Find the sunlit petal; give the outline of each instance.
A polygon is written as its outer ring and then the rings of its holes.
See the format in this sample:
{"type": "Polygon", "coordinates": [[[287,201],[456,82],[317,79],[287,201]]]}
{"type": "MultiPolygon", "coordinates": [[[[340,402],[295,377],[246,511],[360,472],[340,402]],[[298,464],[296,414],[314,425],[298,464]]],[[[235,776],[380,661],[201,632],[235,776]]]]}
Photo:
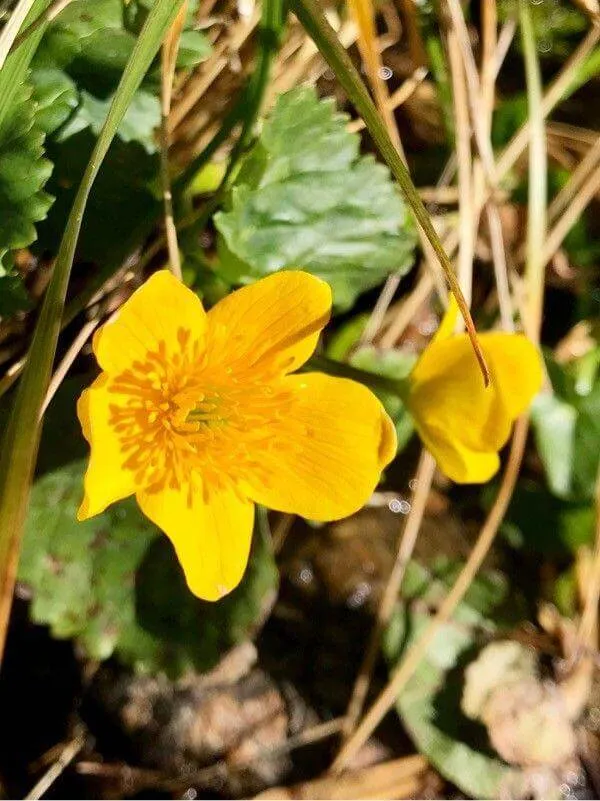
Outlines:
{"type": "Polygon", "coordinates": [[[271,424],[272,439],[270,447],[260,454],[262,471],[250,483],[249,494],[256,501],[277,510],[296,513],[313,520],[333,520],[352,514],[363,506],[377,485],[382,470],[396,454],[396,434],[392,424],[378,399],[367,389],[356,382],[315,373],[287,376],[280,385],[293,393],[293,404],[289,413],[271,424]]]}
{"type": "Polygon", "coordinates": [[[524,335],[495,332],[480,334],[480,342],[491,373],[491,385],[485,388],[468,337],[462,334],[434,340],[416,364],[410,376],[411,387],[407,403],[421,437],[436,458],[442,471],[457,482],[484,482],[499,468],[497,452],[507,442],[514,421],[528,406],[541,386],[542,378],[541,358],[536,347],[524,335]]]}
{"type": "Polygon", "coordinates": [[[397,433],[396,428],[392,420],[382,407],[381,426],[381,437],[378,450],[378,457],[379,469],[382,471],[396,456],[398,449],[397,433]]]}
{"type": "Polygon", "coordinates": [[[258,369],[271,367],[278,372],[291,372],[304,363],[313,354],[320,332],[329,319],[331,304],[331,290],[327,283],[307,273],[298,271],[282,271],[235,292],[220,301],[208,314],[210,360],[214,363],[224,363],[258,369]]]}
{"type": "Polygon", "coordinates": [[[84,435],[91,448],[90,459],[84,479],[84,498],[78,513],[78,519],[83,520],[102,512],[110,504],[135,492],[133,472],[123,469],[124,456],[121,449],[121,442],[111,423],[111,407],[115,401],[114,396],[107,389],[108,377],[102,374],[93,385],[82,393],[77,405],[77,411],[84,435]]]}
{"type": "Polygon", "coordinates": [[[102,329],[94,344],[98,360],[107,372],[81,397],[79,410],[84,434],[93,447],[80,517],[95,514],[116,499],[135,492],[141,508],[172,540],[191,590],[202,599],[217,600],[237,586],[247,565],[256,502],[318,520],[338,519],[359,510],[377,486],[382,469],[394,458],[397,448],[395,428],[377,398],[362,384],[318,374],[287,375],[311,356],[330,311],[331,293],[327,284],[306,273],[291,271],[275,275],[230,295],[206,316],[197,297],[167,273],[157,273],[124,305],[117,318],[102,329]]]}
{"type": "Polygon", "coordinates": [[[137,497],[142,511],[169,536],[174,546],[190,589],[195,595],[203,599],[213,601],[220,599],[238,585],[247,565],[252,534],[254,515],[254,504],[241,498],[232,488],[214,487],[193,491],[188,487],[177,489],[166,487],[155,493],[140,492],[137,497]]]}
{"type": "Polygon", "coordinates": [[[460,335],[430,344],[411,373],[411,390],[408,403],[413,416],[419,420],[422,426],[434,427],[459,441],[467,448],[480,451],[497,450],[506,443],[514,420],[528,405],[541,385],[541,373],[540,358],[533,344],[523,336],[503,333],[488,333],[479,337],[491,374],[491,386],[485,387],[467,335],[460,335]]]}
{"type": "Polygon", "coordinates": [[[498,453],[494,451],[477,451],[468,449],[457,438],[449,438],[443,430],[427,427],[422,427],[417,424],[417,428],[423,443],[434,457],[439,467],[446,476],[457,483],[485,483],[498,471],[500,464],[498,453]]]}
{"type": "Polygon", "coordinates": [[[114,318],[101,327],[94,336],[93,345],[94,352],[101,367],[110,372],[119,372],[126,369],[136,360],[143,360],[149,351],[158,351],[162,344],[170,354],[179,351],[182,332],[187,332],[185,336],[194,340],[202,340],[206,329],[206,315],[199,297],[168,271],[163,270],[153,274],[125,303],[114,318]]]}
{"type": "Polygon", "coordinates": [[[538,349],[528,338],[521,334],[511,334],[499,332],[490,332],[481,336],[485,355],[491,366],[492,376],[496,391],[501,397],[507,413],[514,419],[524,412],[529,406],[533,398],[541,389],[543,378],[542,360],[538,349]]]}

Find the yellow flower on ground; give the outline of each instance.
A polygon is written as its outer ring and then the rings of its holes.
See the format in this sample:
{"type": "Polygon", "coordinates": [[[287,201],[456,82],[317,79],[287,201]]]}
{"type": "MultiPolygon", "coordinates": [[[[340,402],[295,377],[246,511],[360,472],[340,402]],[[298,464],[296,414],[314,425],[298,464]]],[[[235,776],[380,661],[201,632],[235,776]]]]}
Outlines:
{"type": "Polygon", "coordinates": [[[522,334],[488,332],[478,335],[491,375],[491,386],[485,387],[467,334],[452,334],[456,317],[456,306],[452,303],[435,337],[418,360],[410,375],[406,403],[422,441],[435,458],[442,472],[457,483],[481,483],[487,481],[498,471],[500,463],[498,452],[507,442],[514,422],[527,408],[541,387],[543,374],[541,356],[535,345],[522,334]]]}
{"type": "Polygon", "coordinates": [[[331,311],[331,290],[326,283],[302,271],[282,271],[229,295],[206,314],[198,297],[166,271],[155,273],[121,308],[118,315],[96,332],[92,346],[103,373],[79,399],[78,414],[92,453],[84,481],[85,495],[78,514],[81,521],[97,514],[119,499],[135,494],[142,511],[171,538],[191,590],[202,599],[217,600],[238,585],[247,564],[254,518],[254,503],[321,521],[342,518],[358,510],[374,491],[382,470],[396,454],[396,431],[378,399],[362,384],[317,373],[290,374],[309,359],[331,311]]]}

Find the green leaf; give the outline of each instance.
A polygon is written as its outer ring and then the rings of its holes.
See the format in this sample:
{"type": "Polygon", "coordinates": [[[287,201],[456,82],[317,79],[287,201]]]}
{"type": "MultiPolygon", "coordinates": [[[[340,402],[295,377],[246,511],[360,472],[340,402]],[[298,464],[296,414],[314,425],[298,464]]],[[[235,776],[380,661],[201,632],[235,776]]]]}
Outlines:
{"type": "Polygon", "coordinates": [[[52,133],[64,123],[78,106],[78,95],[76,85],[65,73],[57,69],[50,68],[34,70],[31,76],[32,83],[34,88],[33,97],[37,107],[36,112],[36,124],[47,134],[52,133]]]}
{"type": "Polygon", "coordinates": [[[77,81],[78,85],[100,95],[108,95],[113,93],[121,74],[133,50],[136,38],[132,34],[118,27],[111,27],[93,31],[81,44],[81,50],[73,59],[66,69],[69,75],[77,81]]]}
{"type": "MultiPolygon", "coordinates": [[[[140,143],[149,154],[157,152],[157,144],[154,133],[160,121],[160,108],[158,98],[146,91],[140,90],[134,96],[125,114],[116,135],[124,142],[136,141],[140,143]]],[[[112,96],[105,100],[98,99],[84,90],[81,94],[81,103],[75,116],[60,131],[57,141],[61,143],[88,127],[97,138],[102,128],[112,101],[112,96]]]]}
{"type": "Polygon", "coordinates": [[[137,670],[154,673],[165,672],[175,678],[188,670],[206,670],[212,667],[229,648],[249,637],[263,621],[272,603],[277,584],[277,572],[272,555],[263,538],[257,536],[251,560],[241,585],[220,603],[202,602],[190,594],[173,550],[167,538],[142,515],[133,499],[121,502],[91,520],[79,523],[75,516],[81,497],[84,462],[76,462],[42,477],[33,487],[19,574],[20,580],[29,586],[33,596],[30,611],[32,621],[49,626],[56,638],[74,638],[87,657],[102,660],[114,656],[137,670]]]}
{"type": "Polygon", "coordinates": [[[36,239],[35,223],[43,219],[51,203],[51,197],[42,190],[52,171],[52,164],[43,157],[44,132],[35,122],[35,107],[31,100],[32,90],[30,85],[22,84],[14,96],[14,104],[4,117],[0,127],[0,258],[9,250],[26,247],[36,239]]]}
{"type": "MultiPolygon", "coordinates": [[[[183,31],[181,35],[180,45],[177,57],[177,67],[181,69],[190,69],[208,58],[212,51],[212,46],[206,35],[196,29],[199,7],[197,0],[189,0],[186,13],[183,31]]],[[[153,0],[128,0],[124,7],[125,24],[128,30],[137,33],[146,17],[148,12],[151,7],[153,0]]]]}
{"type": "Polygon", "coordinates": [[[600,462],[600,380],[595,385],[591,392],[580,400],[577,406],[578,416],[574,434],[574,442],[575,456],[573,462],[573,481],[574,493],[590,499],[594,497],[600,462]]]}
{"type": "Polygon", "coordinates": [[[572,81],[564,97],[568,97],[589,81],[597,76],[600,72],[600,47],[596,47],[589,55],[582,65],[580,65],[573,76],[572,81]]]}
{"type": "Polygon", "coordinates": [[[27,310],[30,306],[30,300],[20,275],[11,267],[5,268],[0,262],[0,318],[14,314],[19,311],[27,310]]]}
{"type": "MultiPolygon", "coordinates": [[[[122,53],[109,71],[117,73],[109,77],[117,81],[135,42],[135,36],[124,30],[123,9],[122,0],[94,0],[93,4],[84,0],[76,0],[67,6],[48,28],[35,55],[35,65],[42,67],[56,67],[70,69],[77,59],[81,60],[74,68],[75,73],[83,71],[88,74],[92,71],[85,67],[86,55],[89,46],[90,52],[90,67],[94,62],[94,54],[101,49],[95,45],[104,36],[104,53],[99,52],[101,63],[105,70],[111,68],[110,58],[121,45],[114,43],[125,33],[129,44],[128,54],[122,62],[122,53]]],[[[107,75],[98,74],[95,79],[106,84],[107,75]]]]}
{"type": "Polygon", "coordinates": [[[572,368],[573,387],[576,394],[582,397],[588,396],[593,390],[595,385],[600,382],[600,346],[597,345],[579,358],[573,363],[572,368]]]}
{"type": "Polygon", "coordinates": [[[229,209],[216,215],[222,271],[232,282],[249,282],[280,269],[302,268],[326,280],[332,287],[335,305],[341,309],[349,308],[360,293],[379,284],[393,271],[406,272],[412,263],[415,240],[414,226],[386,168],[369,156],[359,157],[359,137],[346,130],[346,116],[336,113],[332,100],[318,100],[314,90],[304,87],[280,96],[258,140],[235,179],[229,209]]]}
{"type": "MultiPolygon", "coordinates": [[[[136,141],[124,142],[118,137],[113,141],[90,194],[88,202],[88,212],[84,218],[77,248],[78,260],[98,266],[104,273],[118,267],[148,236],[161,212],[161,204],[150,189],[158,173],[158,155],[150,154],[136,141]]],[[[48,151],[54,163],[54,173],[47,187],[57,198],[45,221],[38,226],[39,247],[50,252],[56,252],[62,239],[65,218],[68,214],[94,145],[95,140],[90,129],[86,129],[60,143],[52,142],[48,151]]]]}
{"type": "MultiPolygon", "coordinates": [[[[59,68],[66,71],[84,89],[96,97],[107,97],[115,91],[121,74],[131,54],[137,37],[152,5],[122,0],[96,0],[92,3],[81,0],[74,0],[49,27],[36,55],[35,64],[42,68],[59,68]]],[[[210,43],[204,34],[193,29],[194,16],[188,12],[178,60],[179,68],[191,68],[207,58],[212,50],[210,43]]],[[[158,70],[154,64],[145,79],[144,84],[157,86],[158,70]]]]}
{"type": "Polygon", "coordinates": [[[513,136],[526,121],[528,110],[526,93],[520,92],[513,95],[500,101],[498,107],[493,116],[492,133],[492,142],[495,149],[499,149],[507,145],[513,136]]]}
{"type": "Polygon", "coordinates": [[[343,323],[335,332],[329,332],[326,348],[326,355],[331,359],[338,361],[344,361],[350,354],[359,341],[362,335],[364,330],[370,319],[370,313],[364,312],[351,318],[343,323]]]}
{"type": "MultiPolygon", "coordinates": [[[[416,360],[416,356],[397,350],[380,350],[373,345],[359,347],[349,358],[349,363],[353,366],[366,371],[394,379],[403,379],[407,378],[416,360]]],[[[398,395],[373,388],[374,393],[378,396],[394,423],[396,430],[398,442],[398,452],[402,451],[414,433],[414,424],[411,416],[398,395]]]]}
{"type": "Polygon", "coordinates": [[[208,39],[202,32],[195,30],[184,30],[181,35],[180,44],[177,60],[177,67],[180,69],[190,69],[204,61],[211,55],[212,47],[208,39]]]}
{"type": "Polygon", "coordinates": [[[598,354],[594,351],[564,367],[550,361],[552,378],[555,394],[538,396],[532,408],[532,420],[538,451],[544,465],[550,489],[559,498],[570,500],[584,501],[593,499],[600,463],[600,379],[598,375],[598,354]]]}
{"type": "Polygon", "coordinates": [[[577,412],[573,406],[554,395],[542,395],[537,396],[532,405],[532,418],[538,451],[546,469],[546,474],[550,488],[558,496],[565,497],[570,494],[572,482],[572,471],[574,459],[574,435],[577,418],[577,412]]]}
{"type": "Polygon", "coordinates": [[[126,502],[91,520],[80,524],[76,519],[76,511],[81,498],[84,463],[79,462],[46,476],[37,482],[32,491],[19,574],[19,579],[29,585],[33,593],[31,616],[33,620],[50,626],[54,636],[58,638],[76,637],[81,643],[87,655],[95,659],[105,659],[112,655],[125,627],[134,623],[134,599],[135,571],[150,542],[157,534],[156,530],[136,514],[134,501],[126,502]]]}
{"type": "MultiPolygon", "coordinates": [[[[40,191],[51,167],[45,160],[41,159],[43,134],[34,121],[34,107],[29,98],[27,80],[30,62],[45,29],[42,25],[15,51],[9,54],[0,72],[0,162],[0,210],[3,214],[0,228],[9,241],[0,240],[0,316],[8,315],[27,308],[29,304],[27,294],[19,276],[11,267],[6,256],[9,247],[19,247],[25,245],[11,245],[10,241],[21,241],[28,245],[36,237],[33,223],[42,218],[51,200],[40,191]],[[30,203],[27,202],[27,191],[19,193],[22,175],[17,175],[17,185],[11,185],[17,161],[24,170],[24,175],[32,178],[24,181],[30,191],[30,203]],[[41,183],[36,184],[36,177],[41,183]]],[[[49,0],[34,0],[23,26],[29,25],[47,7],[49,0]]]]}
{"type": "Polygon", "coordinates": [[[146,553],[139,570],[136,592],[136,607],[139,627],[130,629],[119,645],[118,656],[125,662],[145,672],[162,670],[172,675],[179,675],[189,669],[203,671],[212,668],[227,650],[254,635],[266,619],[275,599],[278,582],[278,573],[271,550],[260,530],[258,519],[248,568],[241,583],[233,592],[217,603],[201,601],[189,592],[173,549],[166,537],[162,536],[154,541],[146,553]]]}
{"type": "Polygon", "coordinates": [[[502,531],[512,546],[550,557],[563,557],[570,553],[574,553],[583,545],[593,544],[595,516],[593,504],[565,500],[549,495],[547,489],[531,481],[521,480],[517,486],[512,498],[505,520],[502,525],[502,531]]]}
{"type": "MultiPolygon", "coordinates": [[[[460,708],[464,681],[462,667],[472,653],[477,639],[483,632],[492,633],[498,628],[495,619],[498,606],[506,599],[508,588],[505,581],[496,573],[474,579],[466,599],[457,608],[453,621],[442,627],[415,673],[399,696],[396,707],[408,732],[419,750],[443,776],[471,798],[493,798],[506,797],[507,787],[518,785],[518,773],[492,754],[483,728],[467,719],[460,708]]],[[[395,666],[408,646],[420,635],[431,618],[425,609],[445,594],[457,567],[441,563],[431,573],[413,564],[408,579],[410,595],[403,589],[406,606],[397,608],[388,626],[383,645],[384,653],[391,667],[395,666]]]]}
{"type": "MultiPolygon", "coordinates": [[[[41,25],[38,30],[34,31],[15,51],[9,54],[0,72],[0,129],[4,126],[7,116],[12,113],[13,109],[16,104],[15,100],[22,91],[24,82],[26,82],[30,63],[45,29],[44,25],[41,25]]],[[[34,0],[22,27],[26,29],[46,8],[51,0],[34,0]]]]}
{"type": "Polygon", "coordinates": [[[455,133],[452,91],[443,45],[439,35],[439,29],[437,22],[425,40],[425,44],[430,68],[437,92],[436,94],[441,107],[441,117],[448,143],[453,143],[455,139],[455,133]]]}

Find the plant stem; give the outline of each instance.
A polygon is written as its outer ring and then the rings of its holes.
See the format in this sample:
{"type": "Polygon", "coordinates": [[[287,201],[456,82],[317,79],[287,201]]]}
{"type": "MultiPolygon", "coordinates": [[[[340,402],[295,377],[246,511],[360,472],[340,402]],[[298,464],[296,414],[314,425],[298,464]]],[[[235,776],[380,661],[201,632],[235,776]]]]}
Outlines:
{"type": "Polygon", "coordinates": [[[437,255],[449,286],[455,297],[462,315],[486,384],[489,384],[489,372],[481,349],[470,313],[448,257],[406,168],[391,140],[385,126],[358,73],[315,0],[293,0],[292,5],[295,14],[334,72],[343,88],[363,119],[370,134],[401,188],[418,222],[437,255]]]}
{"type": "Polygon", "coordinates": [[[242,103],[238,101],[227,114],[223,120],[220,127],[211,140],[201,152],[188,165],[183,172],[178,175],[173,182],[173,189],[178,192],[183,192],[192,181],[198,172],[207,164],[218,149],[228,138],[232,131],[240,120],[242,115],[242,103]]]}
{"type": "Polygon", "coordinates": [[[528,216],[526,252],[526,265],[527,305],[526,322],[531,338],[538,340],[542,316],[545,269],[544,255],[547,229],[547,162],[545,121],[542,106],[543,97],[542,86],[535,36],[528,0],[519,0],[519,16],[524,56],[530,138],[529,159],[528,216]]]}
{"type": "Polygon", "coordinates": [[[184,0],[178,14],[166,36],[161,49],[161,116],[159,133],[160,137],[160,173],[163,199],[165,232],[167,241],[170,268],[175,277],[182,281],[181,259],[179,252],[176,227],[174,222],[169,157],[170,138],[168,123],[172,97],[172,89],[181,35],[185,21],[188,0],[184,0]]]}
{"type": "Polygon", "coordinates": [[[399,596],[400,589],[409,563],[411,559],[423,519],[436,467],[435,459],[423,449],[415,476],[410,509],[403,528],[394,564],[384,591],[359,672],[347,710],[343,728],[344,740],[348,741],[362,712],[379,652],[381,641],[399,596]]]}
{"type": "Polygon", "coordinates": [[[258,35],[260,44],[256,67],[250,80],[247,91],[248,98],[241,132],[230,156],[226,172],[222,181],[222,187],[226,186],[246,148],[262,106],[270,75],[273,59],[278,50],[284,22],[283,0],[263,0],[261,19],[258,35]]]}
{"type": "Polygon", "coordinates": [[[204,149],[186,168],[173,184],[177,190],[184,190],[197,173],[209,160],[218,148],[227,138],[238,122],[242,121],[242,129],[230,156],[228,166],[220,188],[225,186],[243,154],[259,115],[269,81],[274,56],[277,52],[284,24],[283,0],[263,0],[260,25],[258,34],[259,40],[259,48],[255,70],[229,113],[225,117],[219,130],[204,149]]]}
{"type": "Polygon", "coordinates": [[[346,363],[337,361],[322,355],[313,355],[307,364],[306,369],[313,369],[331,375],[350,379],[363,384],[372,389],[392,394],[404,401],[408,391],[408,379],[395,379],[354,367],[346,363]]]}

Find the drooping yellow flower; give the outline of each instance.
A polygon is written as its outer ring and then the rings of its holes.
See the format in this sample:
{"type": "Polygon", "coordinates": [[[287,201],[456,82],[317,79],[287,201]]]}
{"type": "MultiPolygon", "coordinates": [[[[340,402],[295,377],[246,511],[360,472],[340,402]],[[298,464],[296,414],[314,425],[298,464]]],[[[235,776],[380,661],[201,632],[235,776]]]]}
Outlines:
{"type": "Polygon", "coordinates": [[[467,334],[452,334],[457,316],[456,306],[452,302],[435,337],[418,360],[410,375],[406,403],[422,441],[435,458],[442,472],[457,483],[481,483],[487,481],[498,471],[500,463],[498,452],[507,442],[514,421],[529,405],[541,387],[543,374],[541,356],[534,344],[522,334],[489,331],[478,336],[490,371],[491,383],[485,386],[467,334]]]}
{"type": "Polygon", "coordinates": [[[381,472],[396,454],[395,428],[375,396],[359,383],[318,373],[290,374],[309,359],[332,308],[330,286],[309,274],[297,271],[280,272],[233,293],[206,313],[198,297],[166,271],[155,273],[123,306],[116,317],[97,331],[92,346],[103,373],[79,399],[78,414],[91,451],[79,519],[87,519],[121,498],[134,494],[143,512],[171,538],[192,592],[206,600],[216,600],[238,585],[247,563],[256,503],[321,521],[342,518],[360,509],[375,488],[381,472]]]}

